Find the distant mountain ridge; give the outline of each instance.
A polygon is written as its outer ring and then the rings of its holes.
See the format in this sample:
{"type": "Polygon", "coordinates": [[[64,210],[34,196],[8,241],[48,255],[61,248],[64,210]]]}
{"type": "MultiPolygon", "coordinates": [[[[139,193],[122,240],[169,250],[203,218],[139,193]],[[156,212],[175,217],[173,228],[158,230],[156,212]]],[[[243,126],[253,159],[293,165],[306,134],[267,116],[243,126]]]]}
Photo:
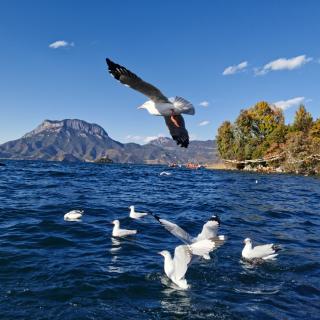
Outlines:
{"type": "Polygon", "coordinates": [[[61,121],[55,120],[44,120],[37,128],[26,134],[22,137],[25,138],[31,137],[33,136],[46,131],[59,131],[64,129],[62,128],[68,128],[70,129],[82,131],[83,133],[87,133],[92,135],[96,135],[98,137],[108,137],[108,135],[103,128],[96,124],[91,124],[81,120],[75,119],[66,119],[61,121]]]}
{"type": "Polygon", "coordinates": [[[157,138],[144,145],[140,145],[135,143],[121,143],[112,139],[102,127],[96,124],[92,124],[82,120],[74,119],[66,119],[64,120],[44,120],[40,125],[30,132],[25,134],[22,138],[4,143],[0,147],[0,158],[23,160],[73,161],[95,161],[101,158],[108,157],[116,163],[134,163],[165,164],[173,162],[182,163],[188,162],[207,163],[217,162],[217,154],[216,145],[214,140],[202,141],[191,141],[188,150],[179,148],[172,139],[164,137],[157,138]]]}

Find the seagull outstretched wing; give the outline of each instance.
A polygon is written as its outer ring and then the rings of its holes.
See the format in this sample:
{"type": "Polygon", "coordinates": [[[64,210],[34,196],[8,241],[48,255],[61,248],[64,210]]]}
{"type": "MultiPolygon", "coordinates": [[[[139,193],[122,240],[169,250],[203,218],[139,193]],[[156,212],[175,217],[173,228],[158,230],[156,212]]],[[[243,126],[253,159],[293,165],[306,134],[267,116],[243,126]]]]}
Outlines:
{"type": "Polygon", "coordinates": [[[187,244],[191,244],[192,242],[192,237],[187,232],[177,225],[167,220],[161,218],[157,215],[153,215],[160,224],[168,231],[183,242],[187,244]]]}
{"type": "Polygon", "coordinates": [[[161,93],[161,91],[154,86],[144,81],[135,74],[130,71],[124,67],[111,61],[108,57],[106,60],[108,67],[108,71],[115,79],[119,81],[123,84],[145,95],[149,98],[156,103],[169,103],[168,98],[161,93]]]}
{"type": "Polygon", "coordinates": [[[192,258],[192,253],[190,249],[189,249],[187,245],[180,245],[175,248],[174,257],[174,278],[175,276],[176,280],[180,280],[183,279],[187,271],[187,270],[192,258]]]}
{"type": "Polygon", "coordinates": [[[165,121],[168,128],[172,137],[177,143],[179,146],[187,148],[189,144],[189,137],[188,132],[185,127],[185,123],[183,118],[182,115],[175,115],[174,117],[174,121],[172,121],[172,117],[168,116],[165,116],[165,121]]]}

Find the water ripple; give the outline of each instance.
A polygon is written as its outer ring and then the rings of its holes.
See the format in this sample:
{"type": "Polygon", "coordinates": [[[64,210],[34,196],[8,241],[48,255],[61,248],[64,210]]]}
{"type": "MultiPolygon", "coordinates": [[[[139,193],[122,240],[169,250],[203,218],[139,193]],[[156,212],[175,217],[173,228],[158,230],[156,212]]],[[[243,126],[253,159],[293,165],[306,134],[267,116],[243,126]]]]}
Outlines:
{"type": "Polygon", "coordinates": [[[175,169],[151,166],[77,164],[22,161],[7,161],[0,171],[0,318],[7,319],[114,319],[138,318],[143,319],[286,319],[317,319],[320,312],[320,264],[319,211],[320,189],[318,178],[289,175],[273,175],[237,172],[175,169]],[[219,214],[222,221],[221,232],[229,237],[229,241],[213,254],[211,261],[199,261],[190,266],[187,276],[191,289],[187,291],[177,290],[164,274],[162,258],[156,252],[165,249],[173,250],[180,243],[157,224],[151,216],[137,222],[128,218],[128,206],[132,204],[142,211],[151,211],[176,222],[195,236],[200,231],[204,222],[214,213],[219,214]],[[284,248],[276,261],[253,266],[241,262],[242,241],[247,236],[259,242],[273,242],[281,244],[284,248]],[[111,239],[111,221],[118,217],[124,227],[138,230],[137,236],[129,239],[111,239]],[[71,223],[63,220],[63,214],[72,209],[82,209],[86,212],[81,221],[71,223]],[[167,177],[158,175],[165,170],[172,174],[167,177]]]}

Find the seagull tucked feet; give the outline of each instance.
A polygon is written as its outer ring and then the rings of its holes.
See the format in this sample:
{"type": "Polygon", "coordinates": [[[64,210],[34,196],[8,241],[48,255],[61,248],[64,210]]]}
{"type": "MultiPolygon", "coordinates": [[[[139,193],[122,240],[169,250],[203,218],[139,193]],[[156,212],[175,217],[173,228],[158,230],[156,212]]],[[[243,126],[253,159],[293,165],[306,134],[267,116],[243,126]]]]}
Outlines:
{"type": "MultiPolygon", "coordinates": [[[[197,237],[193,237],[187,232],[176,224],[169,221],[161,218],[157,215],[153,215],[156,219],[166,230],[186,244],[190,245],[198,242],[202,240],[208,240],[206,239],[214,240],[215,244],[214,249],[216,249],[220,246],[224,244],[227,238],[226,236],[222,235],[217,235],[220,224],[220,219],[217,215],[213,215],[203,226],[201,233],[198,234],[197,237]]],[[[209,254],[202,254],[204,255],[198,254],[208,261],[210,258],[209,254]]]]}
{"type": "Polygon", "coordinates": [[[137,230],[134,230],[120,229],[120,224],[119,220],[115,220],[111,223],[114,224],[113,230],[112,232],[112,236],[115,237],[124,237],[132,235],[135,235],[137,232],[137,230]]]}
{"type": "Polygon", "coordinates": [[[69,212],[64,215],[64,220],[67,221],[79,221],[82,217],[82,216],[84,213],[84,211],[82,210],[73,210],[69,212]]]}
{"type": "Polygon", "coordinates": [[[188,132],[185,127],[185,123],[181,114],[185,114],[194,115],[195,111],[194,106],[188,101],[180,97],[168,98],[157,88],[141,79],[135,74],[124,67],[114,62],[107,58],[106,60],[109,73],[117,80],[123,84],[145,95],[150,99],[138,108],[141,109],[145,109],[152,115],[163,116],[166,124],[173,139],[179,146],[187,148],[189,144],[189,137],[188,132]]]}
{"type": "Polygon", "coordinates": [[[130,212],[129,217],[133,219],[140,219],[145,216],[149,214],[147,213],[137,212],[136,213],[135,208],[132,204],[130,207],[129,205],[130,212]]]}
{"type": "Polygon", "coordinates": [[[158,253],[164,257],[164,270],[169,279],[174,283],[181,289],[188,289],[189,287],[185,278],[185,275],[193,255],[208,255],[216,247],[215,241],[211,240],[201,240],[201,241],[194,243],[190,245],[180,245],[175,248],[174,257],[172,258],[170,251],[165,250],[158,253]]]}
{"type": "Polygon", "coordinates": [[[280,246],[272,244],[259,245],[254,247],[253,249],[252,245],[252,241],[249,237],[244,240],[244,247],[242,251],[242,257],[243,259],[248,261],[265,260],[273,259],[278,255],[277,251],[281,250],[280,246]]]}

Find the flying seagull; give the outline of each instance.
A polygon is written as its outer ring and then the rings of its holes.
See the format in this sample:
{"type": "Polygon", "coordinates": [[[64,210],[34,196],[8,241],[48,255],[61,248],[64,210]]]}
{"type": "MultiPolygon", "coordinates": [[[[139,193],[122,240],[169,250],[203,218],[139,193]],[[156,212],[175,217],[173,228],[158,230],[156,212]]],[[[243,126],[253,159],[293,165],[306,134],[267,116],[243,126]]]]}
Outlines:
{"type": "Polygon", "coordinates": [[[182,289],[188,289],[189,287],[185,278],[186,273],[189,265],[192,259],[192,255],[208,255],[215,247],[215,241],[206,239],[199,241],[190,245],[180,245],[175,248],[174,256],[172,259],[170,252],[166,250],[164,250],[158,253],[164,257],[164,270],[169,279],[182,289]]]}
{"type": "MultiPolygon", "coordinates": [[[[187,232],[176,224],[169,221],[161,218],[157,215],[153,215],[157,221],[168,231],[183,242],[188,245],[196,243],[203,240],[211,240],[215,241],[215,249],[224,244],[227,238],[223,235],[217,235],[219,224],[220,226],[220,220],[218,216],[214,215],[204,224],[201,232],[196,236],[198,237],[193,237],[187,232]]],[[[210,258],[209,254],[201,255],[203,258],[209,260],[210,258]]]]}
{"type": "Polygon", "coordinates": [[[242,257],[246,260],[250,261],[255,260],[261,260],[259,259],[266,260],[275,258],[278,254],[277,251],[281,250],[280,246],[272,244],[259,245],[254,247],[253,249],[252,245],[252,241],[250,238],[246,238],[244,241],[245,246],[244,247],[242,251],[242,257]]]}
{"type": "Polygon", "coordinates": [[[120,229],[120,224],[119,220],[115,220],[111,223],[114,224],[113,230],[112,232],[112,236],[115,237],[124,237],[132,235],[135,235],[137,232],[137,230],[134,230],[120,229]]]}
{"type": "Polygon", "coordinates": [[[189,137],[188,132],[185,127],[185,123],[181,113],[194,115],[195,110],[192,104],[183,98],[179,97],[169,98],[162,94],[161,91],[152,85],[144,81],[136,75],[124,67],[111,61],[108,57],[106,60],[109,73],[117,80],[123,84],[133,89],[138,91],[148,97],[150,100],[146,102],[138,108],[141,109],[147,109],[148,112],[153,115],[163,116],[172,137],[181,147],[187,148],[189,144],[189,137]]]}

